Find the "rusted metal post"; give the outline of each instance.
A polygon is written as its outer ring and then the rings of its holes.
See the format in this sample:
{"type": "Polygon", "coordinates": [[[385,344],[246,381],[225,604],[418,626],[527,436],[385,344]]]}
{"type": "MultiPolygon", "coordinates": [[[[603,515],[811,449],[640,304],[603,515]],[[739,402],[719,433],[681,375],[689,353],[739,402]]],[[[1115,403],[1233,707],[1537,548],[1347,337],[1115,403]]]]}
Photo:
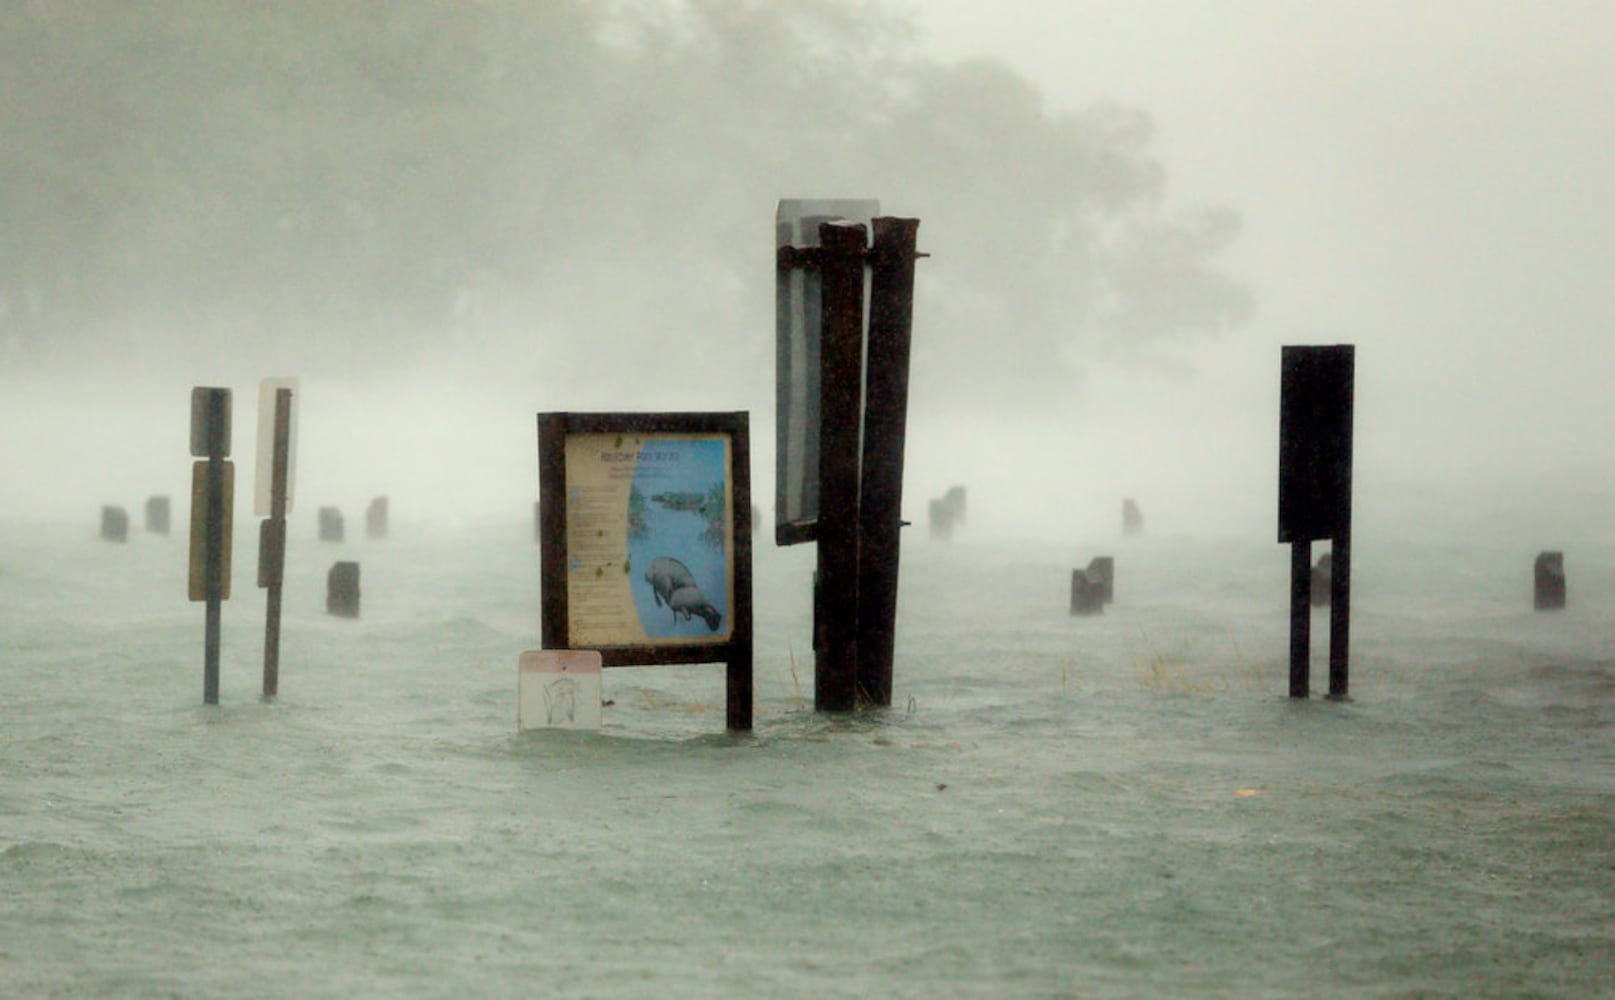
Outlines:
{"type": "Polygon", "coordinates": [[[891,705],[900,552],[901,512],[912,322],[912,309],[918,220],[881,217],[872,221],[871,284],[859,508],[859,604],[857,701],[884,708],[891,705]]]}
{"type": "Polygon", "coordinates": [[[864,261],[868,237],[863,224],[830,222],[820,225],[822,295],[821,382],[819,453],[819,512],[817,533],[818,599],[824,639],[815,657],[815,708],[820,711],[848,711],[857,705],[859,570],[860,425],[862,386],[864,261]]]}
{"type": "Polygon", "coordinates": [[[1291,546],[1292,557],[1290,603],[1290,668],[1289,697],[1306,699],[1310,694],[1311,588],[1311,541],[1295,541],[1291,546]]]}
{"type": "Polygon", "coordinates": [[[260,548],[260,574],[267,591],[263,683],[262,697],[266,700],[274,699],[278,693],[280,635],[286,538],[287,478],[289,457],[290,419],[292,403],[292,390],[280,387],[276,392],[270,500],[270,517],[265,523],[265,536],[260,548]]]}
{"type": "Polygon", "coordinates": [[[1331,541],[1331,581],[1329,670],[1329,698],[1339,700],[1349,698],[1350,592],[1351,560],[1351,539],[1349,518],[1346,525],[1331,541]]]}

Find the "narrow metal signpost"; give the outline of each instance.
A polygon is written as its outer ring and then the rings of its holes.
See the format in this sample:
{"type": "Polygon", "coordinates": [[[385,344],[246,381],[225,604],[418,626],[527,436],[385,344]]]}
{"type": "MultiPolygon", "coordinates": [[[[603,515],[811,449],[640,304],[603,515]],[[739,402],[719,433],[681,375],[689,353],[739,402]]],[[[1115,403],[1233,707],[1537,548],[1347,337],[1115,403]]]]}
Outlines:
{"type": "MultiPolygon", "coordinates": [[[[261,522],[258,571],[258,585],[267,591],[262,697],[269,701],[278,695],[280,636],[286,541],[286,518],[289,507],[289,472],[294,388],[276,384],[279,380],[265,380],[261,390],[261,401],[272,400],[270,463],[268,482],[268,518],[261,522]]],[[[265,411],[260,407],[260,423],[265,422],[265,411]]],[[[260,449],[265,437],[260,429],[260,449]]],[[[262,462],[258,470],[262,477],[262,462]]]]}
{"type": "Polygon", "coordinates": [[[204,652],[204,704],[219,704],[219,674],[221,602],[229,597],[229,567],[234,470],[227,458],[230,452],[231,392],[225,388],[196,387],[192,390],[190,455],[206,459],[193,463],[192,500],[188,594],[190,601],[206,601],[204,652]]]}
{"type": "Polygon", "coordinates": [[[1292,544],[1291,576],[1290,697],[1309,697],[1312,571],[1311,542],[1322,538],[1331,542],[1329,696],[1338,700],[1348,698],[1351,547],[1351,479],[1353,454],[1354,348],[1351,344],[1330,346],[1283,346],[1282,357],[1278,503],[1279,511],[1279,542],[1292,544]]]}

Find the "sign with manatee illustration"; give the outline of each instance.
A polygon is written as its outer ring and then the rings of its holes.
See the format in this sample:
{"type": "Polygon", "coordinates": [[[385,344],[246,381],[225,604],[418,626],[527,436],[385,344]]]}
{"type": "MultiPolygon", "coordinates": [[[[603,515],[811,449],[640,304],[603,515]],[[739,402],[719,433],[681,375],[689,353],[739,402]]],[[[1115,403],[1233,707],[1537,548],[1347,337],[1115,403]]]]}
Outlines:
{"type": "Polygon", "coordinates": [[[541,620],[545,650],[598,649],[605,667],[720,662],[727,664],[728,728],[743,730],[751,727],[752,624],[751,619],[751,509],[748,416],[745,412],[651,413],[539,413],[541,620]]]}
{"type": "Polygon", "coordinates": [[[612,433],[570,434],[565,442],[567,571],[571,642],[577,646],[724,641],[731,631],[734,501],[729,473],[731,442],[726,434],[612,433]]]}

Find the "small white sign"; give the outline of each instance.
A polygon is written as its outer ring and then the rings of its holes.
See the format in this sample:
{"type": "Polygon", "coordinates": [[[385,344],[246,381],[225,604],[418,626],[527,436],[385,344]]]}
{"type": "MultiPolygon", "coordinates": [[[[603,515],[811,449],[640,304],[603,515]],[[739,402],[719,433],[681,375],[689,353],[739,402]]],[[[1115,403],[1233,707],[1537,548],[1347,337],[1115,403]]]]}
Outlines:
{"type": "Polygon", "coordinates": [[[523,652],[519,662],[518,705],[518,730],[549,727],[554,728],[599,729],[602,723],[602,657],[598,650],[548,650],[523,652]]]}

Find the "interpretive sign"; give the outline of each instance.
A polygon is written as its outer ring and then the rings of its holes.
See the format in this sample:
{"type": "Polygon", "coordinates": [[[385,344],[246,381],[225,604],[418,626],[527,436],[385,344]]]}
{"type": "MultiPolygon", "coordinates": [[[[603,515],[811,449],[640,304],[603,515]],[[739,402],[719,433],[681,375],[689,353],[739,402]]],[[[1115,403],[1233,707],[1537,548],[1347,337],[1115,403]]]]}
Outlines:
{"type": "Polygon", "coordinates": [[[779,201],[776,214],[776,335],[777,339],[776,446],[776,543],[784,545],[815,540],[819,503],[819,433],[820,429],[822,286],[813,253],[819,246],[819,224],[840,219],[869,226],[879,212],[879,202],[871,199],[787,199],[779,201]]]}
{"type": "Polygon", "coordinates": [[[602,659],[599,651],[589,650],[526,651],[520,657],[518,669],[518,730],[546,727],[557,728],[598,729],[602,723],[602,659]]]}
{"type": "Polygon", "coordinates": [[[751,547],[748,419],[746,413],[551,413],[539,415],[540,505],[543,643],[546,650],[596,649],[605,666],[713,662],[728,662],[730,728],[750,729],[751,633],[751,547]]]}

